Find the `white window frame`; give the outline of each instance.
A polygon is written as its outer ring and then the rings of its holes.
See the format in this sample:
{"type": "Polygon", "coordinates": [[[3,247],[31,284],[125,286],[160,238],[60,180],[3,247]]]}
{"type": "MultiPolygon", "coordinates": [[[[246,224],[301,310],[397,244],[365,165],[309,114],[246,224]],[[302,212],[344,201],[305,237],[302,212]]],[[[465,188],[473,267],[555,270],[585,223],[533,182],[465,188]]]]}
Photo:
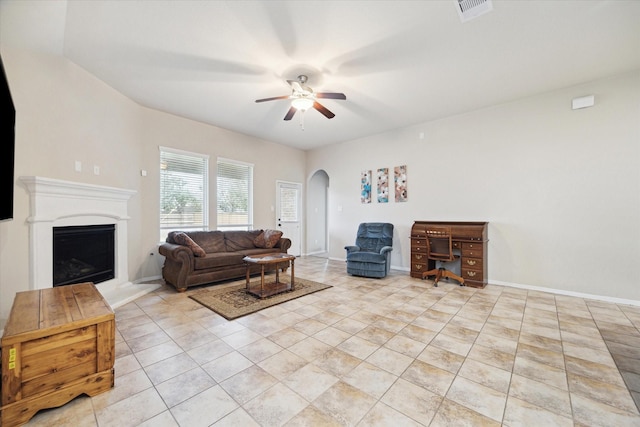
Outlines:
{"type": "Polygon", "coordinates": [[[209,229],[209,196],[208,183],[209,155],[182,150],[169,147],[159,146],[160,155],[159,170],[159,195],[160,207],[159,211],[160,241],[164,241],[170,231],[205,231],[209,229]],[[162,216],[162,203],[163,197],[162,193],[163,173],[162,161],[163,153],[168,153],[191,157],[195,160],[199,159],[203,161],[202,187],[202,223],[193,226],[183,225],[176,227],[163,225],[162,216]]]}
{"type": "Polygon", "coordinates": [[[220,157],[218,157],[216,165],[216,217],[217,229],[222,231],[229,230],[253,230],[253,186],[254,164],[236,160],[220,157]],[[249,172],[247,194],[248,199],[247,202],[247,223],[221,224],[219,220],[218,204],[220,196],[219,176],[220,168],[220,164],[226,164],[247,167],[249,172]]]}

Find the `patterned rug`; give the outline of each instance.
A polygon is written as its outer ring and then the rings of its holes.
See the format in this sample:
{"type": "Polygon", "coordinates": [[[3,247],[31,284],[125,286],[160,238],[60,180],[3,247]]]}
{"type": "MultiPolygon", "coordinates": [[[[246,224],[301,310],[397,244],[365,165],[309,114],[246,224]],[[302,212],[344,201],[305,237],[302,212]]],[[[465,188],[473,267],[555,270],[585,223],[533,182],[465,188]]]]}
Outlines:
{"type": "MultiPolygon", "coordinates": [[[[247,293],[245,283],[219,288],[214,287],[197,292],[189,297],[224,317],[228,320],[232,320],[261,310],[266,308],[332,287],[332,286],[296,277],[294,291],[286,292],[262,299],[247,293]]],[[[283,280],[288,280],[288,277],[283,277],[283,280]]],[[[250,282],[253,285],[255,281],[250,282]]]]}

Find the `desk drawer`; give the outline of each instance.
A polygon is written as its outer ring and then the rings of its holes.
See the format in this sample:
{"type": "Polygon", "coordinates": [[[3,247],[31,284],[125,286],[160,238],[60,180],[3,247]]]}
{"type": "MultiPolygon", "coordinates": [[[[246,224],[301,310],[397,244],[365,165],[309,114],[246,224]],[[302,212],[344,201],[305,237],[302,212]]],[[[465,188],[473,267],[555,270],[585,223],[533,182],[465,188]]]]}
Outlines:
{"type": "Polygon", "coordinates": [[[423,252],[418,252],[412,251],[412,263],[425,264],[426,264],[428,259],[426,254],[426,250],[423,254],[423,252]]]}
{"type": "Polygon", "coordinates": [[[482,258],[477,258],[463,257],[461,262],[462,268],[466,268],[470,269],[481,270],[483,269],[483,262],[482,258]]]}
{"type": "Polygon", "coordinates": [[[414,247],[426,247],[427,244],[426,239],[420,239],[412,238],[411,241],[411,246],[414,247]]]}
{"type": "Polygon", "coordinates": [[[466,280],[480,281],[480,282],[484,281],[484,278],[482,269],[478,270],[479,269],[473,269],[465,268],[464,265],[461,269],[461,276],[466,280]]]}
{"type": "Polygon", "coordinates": [[[426,259],[424,262],[420,262],[414,261],[411,264],[411,272],[420,273],[421,273],[428,270],[428,265],[427,267],[426,259]]]}
{"type": "Polygon", "coordinates": [[[461,251],[463,257],[478,258],[482,258],[483,256],[483,252],[482,247],[472,249],[466,248],[464,247],[465,243],[464,245],[463,243],[463,247],[461,251]]]}

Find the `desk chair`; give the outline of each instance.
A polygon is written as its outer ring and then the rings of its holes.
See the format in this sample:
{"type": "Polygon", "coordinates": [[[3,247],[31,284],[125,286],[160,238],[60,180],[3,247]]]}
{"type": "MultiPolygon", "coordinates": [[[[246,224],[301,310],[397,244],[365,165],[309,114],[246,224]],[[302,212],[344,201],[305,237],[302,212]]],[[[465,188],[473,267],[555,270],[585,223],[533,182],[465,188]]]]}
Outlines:
{"type": "MultiPolygon", "coordinates": [[[[426,229],[427,253],[427,259],[442,263],[454,261],[460,257],[453,253],[451,231],[451,227],[431,227],[426,229]]],[[[448,270],[441,263],[440,266],[423,273],[422,280],[430,276],[435,276],[434,286],[438,287],[438,281],[442,278],[451,278],[459,282],[462,287],[464,284],[464,279],[448,270]]]]}

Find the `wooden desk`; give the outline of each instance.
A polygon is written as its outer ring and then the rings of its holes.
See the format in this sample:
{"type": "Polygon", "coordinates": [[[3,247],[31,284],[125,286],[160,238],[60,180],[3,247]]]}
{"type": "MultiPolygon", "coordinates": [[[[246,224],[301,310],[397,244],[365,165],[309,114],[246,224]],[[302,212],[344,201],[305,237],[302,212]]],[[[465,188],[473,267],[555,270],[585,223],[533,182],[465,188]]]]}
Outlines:
{"type": "Polygon", "coordinates": [[[45,289],[21,292],[16,294],[1,342],[2,350],[2,362],[1,425],[5,427],[23,425],[39,410],[63,405],[77,396],[84,393],[90,396],[109,390],[114,384],[115,334],[115,319],[113,310],[91,282],[45,289]]]}
{"type": "Polygon", "coordinates": [[[411,231],[411,277],[421,278],[423,272],[435,268],[435,262],[427,259],[426,230],[429,226],[450,227],[452,235],[452,244],[454,249],[459,249],[461,253],[461,275],[465,280],[465,285],[471,287],[482,288],[486,286],[488,277],[487,260],[488,253],[487,246],[488,239],[487,222],[457,222],[435,221],[415,221],[411,231]]]}

